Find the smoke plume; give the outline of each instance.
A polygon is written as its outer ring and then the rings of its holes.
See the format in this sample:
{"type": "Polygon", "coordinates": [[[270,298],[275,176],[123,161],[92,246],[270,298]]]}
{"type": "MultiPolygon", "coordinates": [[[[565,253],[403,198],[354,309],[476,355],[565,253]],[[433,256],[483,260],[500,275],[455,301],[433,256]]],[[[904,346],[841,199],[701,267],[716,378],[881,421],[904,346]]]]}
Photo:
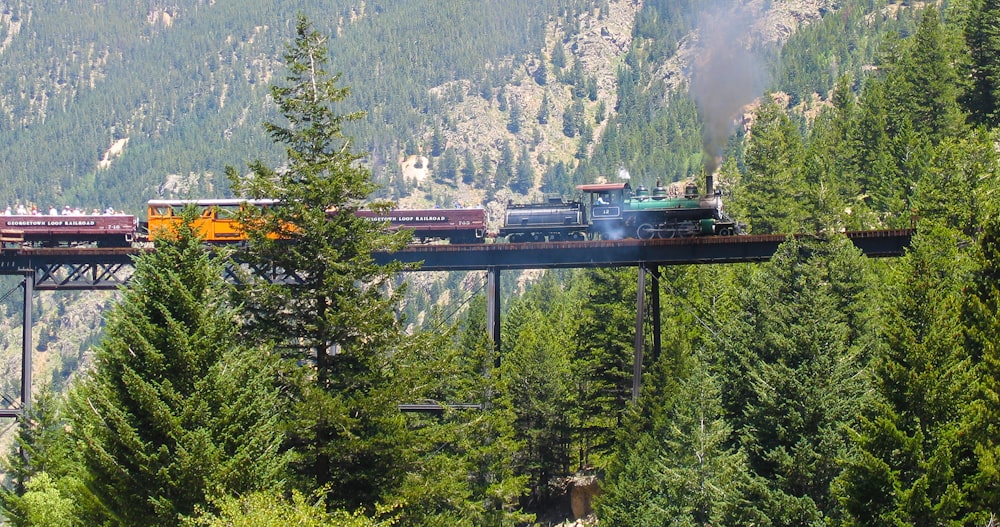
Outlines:
{"type": "Polygon", "coordinates": [[[742,109],[760,95],[766,83],[767,76],[759,58],[749,48],[754,19],[749,7],[739,5],[737,0],[718,1],[704,11],[698,30],[698,48],[693,64],[691,79],[691,92],[698,106],[703,123],[703,143],[706,175],[712,175],[719,165],[724,147],[734,128],[734,124],[742,109]]]}

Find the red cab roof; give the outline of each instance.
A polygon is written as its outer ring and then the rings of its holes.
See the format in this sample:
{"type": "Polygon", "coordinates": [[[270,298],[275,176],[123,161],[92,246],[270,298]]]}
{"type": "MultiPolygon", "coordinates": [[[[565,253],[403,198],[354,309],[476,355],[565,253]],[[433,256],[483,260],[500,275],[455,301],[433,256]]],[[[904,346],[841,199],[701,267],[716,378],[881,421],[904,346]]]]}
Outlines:
{"type": "Polygon", "coordinates": [[[628,181],[619,183],[589,184],[576,185],[576,189],[585,192],[600,192],[617,191],[630,188],[628,181]]]}

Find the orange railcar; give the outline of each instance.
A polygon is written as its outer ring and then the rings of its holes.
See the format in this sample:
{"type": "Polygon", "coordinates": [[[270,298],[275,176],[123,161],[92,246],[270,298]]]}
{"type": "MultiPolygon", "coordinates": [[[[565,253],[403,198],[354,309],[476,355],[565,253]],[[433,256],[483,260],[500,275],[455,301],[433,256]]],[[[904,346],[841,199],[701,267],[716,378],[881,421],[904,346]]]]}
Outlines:
{"type": "Polygon", "coordinates": [[[181,221],[183,210],[192,205],[199,213],[193,223],[194,230],[208,243],[229,243],[243,241],[246,237],[235,217],[237,212],[244,206],[267,206],[275,204],[277,200],[267,199],[250,200],[244,199],[205,199],[201,200],[149,200],[147,206],[148,231],[150,239],[154,241],[165,232],[174,232],[181,221]]]}

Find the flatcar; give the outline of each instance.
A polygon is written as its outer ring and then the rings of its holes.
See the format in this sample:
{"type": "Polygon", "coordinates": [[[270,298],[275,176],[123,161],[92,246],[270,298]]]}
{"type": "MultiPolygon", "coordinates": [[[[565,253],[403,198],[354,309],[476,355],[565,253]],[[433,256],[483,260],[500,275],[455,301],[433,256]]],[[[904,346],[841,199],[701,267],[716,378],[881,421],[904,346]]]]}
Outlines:
{"type": "Polygon", "coordinates": [[[57,215],[53,214],[35,215],[0,215],[0,243],[5,247],[68,247],[83,246],[114,247],[129,247],[134,240],[138,230],[138,221],[136,216],[123,214],[94,214],[57,215]]]}

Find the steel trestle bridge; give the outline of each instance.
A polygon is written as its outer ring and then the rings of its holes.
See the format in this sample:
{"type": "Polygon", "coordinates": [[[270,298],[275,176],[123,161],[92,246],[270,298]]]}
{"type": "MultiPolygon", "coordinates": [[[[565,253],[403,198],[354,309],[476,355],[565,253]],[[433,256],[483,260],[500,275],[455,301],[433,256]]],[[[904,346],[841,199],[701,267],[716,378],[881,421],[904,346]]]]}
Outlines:
{"type": "MultiPolygon", "coordinates": [[[[658,290],[659,267],[671,265],[751,262],[768,261],[780,244],[789,239],[789,235],[748,235],[665,239],[450,245],[441,244],[411,245],[397,252],[373,254],[376,262],[382,264],[396,261],[420,265],[418,271],[487,271],[487,316],[490,336],[497,350],[500,343],[500,271],[507,270],[558,268],[614,267],[637,267],[639,284],[637,303],[633,397],[638,395],[644,339],[642,332],[646,305],[646,275],[652,276],[654,291],[658,290]]],[[[127,248],[19,248],[0,250],[0,275],[23,275],[22,373],[20,407],[0,409],[0,417],[18,417],[30,407],[32,374],[32,299],[35,290],[61,291],[70,290],[113,290],[126,284],[133,271],[133,259],[147,249],[127,248]]],[[[914,230],[854,231],[843,233],[868,257],[893,257],[902,255],[909,245],[914,230]]],[[[652,294],[653,354],[659,353],[659,295],[652,294]]],[[[258,269],[253,271],[269,279],[295,279],[292,273],[273,274],[270,270],[258,269]]],[[[802,239],[811,235],[794,235],[802,239]]]]}

